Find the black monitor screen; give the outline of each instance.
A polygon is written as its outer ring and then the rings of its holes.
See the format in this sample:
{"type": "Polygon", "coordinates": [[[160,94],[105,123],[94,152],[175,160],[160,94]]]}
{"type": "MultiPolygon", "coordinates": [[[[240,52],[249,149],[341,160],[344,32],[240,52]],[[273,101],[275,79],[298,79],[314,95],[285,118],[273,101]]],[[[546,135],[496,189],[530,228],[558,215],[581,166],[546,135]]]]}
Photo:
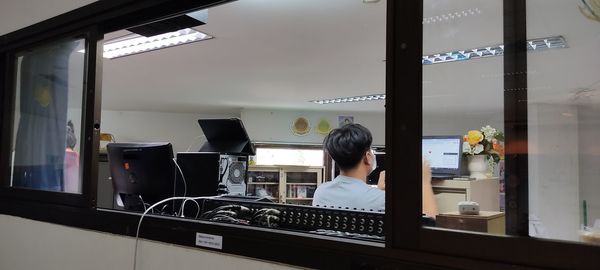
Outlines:
{"type": "Polygon", "coordinates": [[[385,170],[385,153],[381,152],[376,152],[375,156],[376,156],[377,167],[369,174],[367,180],[367,184],[372,185],[377,185],[378,183],[379,177],[381,172],[385,170]]]}
{"type": "Polygon", "coordinates": [[[107,146],[111,175],[115,192],[120,197],[125,209],[140,211],[145,209],[144,205],[148,206],[166,198],[172,197],[174,192],[175,170],[173,159],[173,152],[171,143],[110,143],[107,146]]]}

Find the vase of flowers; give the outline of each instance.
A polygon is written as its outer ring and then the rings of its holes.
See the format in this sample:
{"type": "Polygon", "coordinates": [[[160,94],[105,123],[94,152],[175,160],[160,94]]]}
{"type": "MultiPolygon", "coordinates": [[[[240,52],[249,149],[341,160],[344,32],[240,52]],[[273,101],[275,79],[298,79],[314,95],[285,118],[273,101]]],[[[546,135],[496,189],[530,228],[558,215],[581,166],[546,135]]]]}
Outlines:
{"type": "Polygon", "coordinates": [[[504,156],[504,150],[502,144],[504,140],[504,134],[496,129],[488,125],[478,130],[471,130],[464,136],[463,149],[463,154],[468,157],[468,168],[470,173],[470,177],[477,179],[483,179],[491,176],[493,168],[504,156]]]}
{"type": "Polygon", "coordinates": [[[487,175],[488,171],[488,162],[486,156],[487,155],[483,155],[479,154],[480,155],[469,155],[468,158],[468,169],[470,173],[470,177],[472,178],[479,179],[484,179],[488,177],[487,175]]]}

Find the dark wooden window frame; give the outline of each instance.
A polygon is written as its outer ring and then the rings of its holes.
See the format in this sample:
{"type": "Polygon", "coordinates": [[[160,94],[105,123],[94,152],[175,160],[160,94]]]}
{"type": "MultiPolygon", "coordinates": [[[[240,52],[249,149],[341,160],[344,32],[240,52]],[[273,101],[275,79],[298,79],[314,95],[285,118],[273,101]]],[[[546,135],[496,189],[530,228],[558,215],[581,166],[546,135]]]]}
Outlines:
{"type": "MultiPolygon", "coordinates": [[[[225,243],[223,252],[307,267],[321,268],[392,269],[399,268],[440,269],[449,267],[479,269],[511,267],[515,269],[528,267],[561,268],[591,268],[599,266],[596,257],[600,251],[600,247],[575,243],[537,239],[527,237],[526,219],[527,207],[527,154],[512,154],[507,146],[507,169],[513,166],[514,179],[507,182],[514,185],[506,192],[514,212],[507,215],[509,230],[517,236],[497,236],[421,227],[421,181],[393,181],[392,179],[421,179],[420,143],[422,132],[422,14],[423,6],[421,1],[395,1],[387,0],[386,137],[386,164],[395,164],[387,172],[388,181],[386,227],[386,247],[358,242],[350,243],[331,238],[203,222],[156,217],[146,218],[140,234],[144,238],[193,247],[195,231],[223,235],[225,243]]],[[[10,102],[11,82],[14,71],[11,67],[12,52],[27,46],[86,29],[90,34],[90,58],[95,58],[88,65],[87,78],[85,108],[85,132],[91,137],[84,154],[84,192],[74,204],[60,202],[58,198],[51,195],[29,194],[15,196],[13,190],[0,193],[0,213],[82,228],[133,236],[139,216],[135,214],[95,209],[94,197],[97,165],[95,159],[98,142],[100,99],[101,53],[99,44],[102,34],[178,14],[201,7],[208,7],[230,1],[178,1],[156,0],[140,1],[126,0],[122,1],[100,1],[45,21],[0,37],[0,56],[4,69],[0,74],[0,84],[3,88],[0,101],[5,111],[10,102]]],[[[505,23],[505,71],[526,71],[526,61],[523,49],[515,45],[525,37],[525,0],[504,0],[505,23]]],[[[505,107],[514,111],[504,112],[507,126],[516,126],[515,132],[507,134],[507,138],[521,139],[528,135],[522,125],[526,115],[526,90],[512,96],[505,94],[505,107]]],[[[505,87],[526,86],[526,76],[505,77],[505,87]]],[[[5,127],[11,120],[10,114],[3,111],[0,126],[5,127]]],[[[0,164],[0,176],[5,178],[6,166],[0,164]]],[[[7,130],[2,128],[2,139],[6,138],[7,130]]],[[[6,149],[6,141],[2,141],[1,150],[6,149]]]]}
{"type": "MultiPolygon", "coordinates": [[[[81,151],[85,155],[81,157],[82,173],[82,179],[91,179],[97,174],[96,170],[99,129],[99,110],[95,110],[95,102],[100,99],[99,92],[94,91],[99,87],[100,82],[96,80],[97,72],[101,72],[101,64],[97,63],[98,33],[96,27],[90,27],[59,35],[48,40],[38,40],[20,48],[21,52],[32,49],[44,44],[72,39],[83,39],[85,43],[84,76],[82,88],[82,113],[81,117],[82,127],[81,151]]],[[[0,172],[2,172],[2,186],[0,190],[0,196],[4,197],[23,198],[42,202],[87,207],[95,207],[95,181],[82,181],[82,194],[77,194],[58,192],[51,192],[40,190],[10,187],[10,148],[14,127],[15,91],[15,80],[7,79],[4,84],[7,90],[2,93],[3,104],[2,133],[2,145],[0,155],[0,172]]],[[[6,78],[14,78],[16,58],[14,50],[6,54],[6,78]]]]}

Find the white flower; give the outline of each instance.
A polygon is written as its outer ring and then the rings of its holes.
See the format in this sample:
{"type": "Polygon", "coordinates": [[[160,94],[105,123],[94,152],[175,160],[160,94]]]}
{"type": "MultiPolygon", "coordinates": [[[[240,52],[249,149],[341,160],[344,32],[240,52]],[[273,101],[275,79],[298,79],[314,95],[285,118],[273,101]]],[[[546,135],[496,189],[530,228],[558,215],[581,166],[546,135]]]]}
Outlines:
{"type": "Polygon", "coordinates": [[[463,142],[463,153],[472,154],[473,154],[472,149],[469,143],[467,142],[463,142]]]}
{"type": "Polygon", "coordinates": [[[481,132],[483,133],[486,140],[490,142],[491,142],[491,139],[496,135],[497,131],[496,129],[491,127],[492,126],[487,125],[487,126],[481,128],[481,132]]]}
{"type": "Polygon", "coordinates": [[[484,148],[482,144],[478,144],[474,147],[473,152],[475,154],[480,154],[484,149],[484,148]]]}

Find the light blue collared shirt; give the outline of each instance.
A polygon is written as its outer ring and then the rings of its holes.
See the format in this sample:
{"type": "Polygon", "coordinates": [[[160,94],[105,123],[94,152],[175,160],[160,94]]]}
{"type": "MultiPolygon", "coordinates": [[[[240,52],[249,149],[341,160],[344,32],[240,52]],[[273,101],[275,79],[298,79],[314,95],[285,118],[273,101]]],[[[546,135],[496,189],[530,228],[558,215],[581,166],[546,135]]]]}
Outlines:
{"type": "Polygon", "coordinates": [[[381,211],[385,211],[385,192],[375,187],[368,185],[359,179],[341,175],[339,175],[333,180],[320,185],[315,192],[312,204],[313,206],[328,207],[332,206],[336,208],[340,207],[344,209],[347,207],[351,210],[381,211]]]}

